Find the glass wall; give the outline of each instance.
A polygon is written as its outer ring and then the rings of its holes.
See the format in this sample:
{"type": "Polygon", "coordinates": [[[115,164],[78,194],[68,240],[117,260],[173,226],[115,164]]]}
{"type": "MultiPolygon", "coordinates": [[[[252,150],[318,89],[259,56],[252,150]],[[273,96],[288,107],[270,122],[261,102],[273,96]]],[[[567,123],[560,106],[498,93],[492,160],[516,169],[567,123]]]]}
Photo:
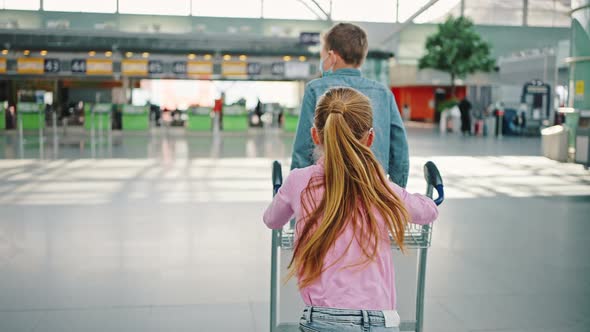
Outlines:
{"type": "Polygon", "coordinates": [[[54,0],[44,0],[43,4],[44,10],[49,11],[81,12],[113,13],[115,13],[117,9],[117,0],[102,0],[98,1],[94,0],[78,0],[74,1],[54,0]]]}
{"type": "MultiPolygon", "coordinates": [[[[396,1],[388,0],[364,0],[361,5],[355,6],[351,6],[351,2],[346,0],[334,0],[332,4],[332,16],[335,21],[358,21],[381,22],[395,22],[397,17],[397,8],[396,1]]],[[[411,4],[415,1],[405,1],[409,4],[411,4]]],[[[417,3],[422,0],[416,0],[417,3]]]]}
{"type": "Polygon", "coordinates": [[[190,14],[190,10],[191,4],[189,0],[164,0],[166,1],[158,0],[119,0],[119,12],[127,14],[139,14],[162,15],[180,15],[185,16],[190,14]]]}
{"type": "Polygon", "coordinates": [[[523,17],[524,1],[507,0],[465,0],[465,16],[472,18],[475,24],[490,25],[508,25],[517,26],[523,24],[523,17]]]}
{"type": "Polygon", "coordinates": [[[456,17],[461,15],[461,0],[440,0],[428,9],[418,16],[414,21],[416,23],[439,23],[444,21],[448,15],[452,15],[456,17]]]}
{"type": "MultiPolygon", "coordinates": [[[[526,25],[533,26],[556,27],[567,27],[571,24],[568,12],[571,8],[571,0],[528,0],[528,6],[525,12],[524,0],[464,0],[464,15],[472,19],[476,24],[485,25],[498,25],[519,26],[525,24],[524,16],[526,11],[526,25]]],[[[415,23],[438,23],[444,21],[448,15],[458,16],[461,15],[461,0],[440,0],[414,20],[415,23]]]]}
{"type": "MultiPolygon", "coordinates": [[[[228,17],[313,20],[326,19],[326,14],[331,14],[333,21],[374,22],[404,22],[427,4],[430,0],[366,0],[354,3],[349,0],[165,0],[119,0],[118,12],[128,14],[228,17]]],[[[414,23],[438,23],[444,21],[448,15],[459,16],[463,5],[463,14],[473,20],[478,25],[498,25],[519,26],[525,24],[532,26],[565,27],[571,25],[568,12],[571,8],[571,0],[528,0],[528,6],[525,7],[525,0],[439,0],[414,19],[414,23]]],[[[117,0],[44,0],[42,9],[49,11],[88,12],[111,13],[117,12],[117,0]]],[[[40,0],[0,0],[0,9],[25,10],[40,10],[40,0]]]]}
{"type": "MultiPolygon", "coordinates": [[[[297,0],[263,0],[263,18],[284,19],[299,19],[310,20],[319,19],[319,10],[315,10],[312,3],[305,2],[297,0]]],[[[241,6],[240,4],[236,4],[237,7],[241,6]]]]}
{"type": "Polygon", "coordinates": [[[197,16],[222,17],[232,17],[255,18],[261,17],[262,11],[262,2],[259,0],[240,0],[237,6],[235,0],[217,0],[213,1],[209,0],[192,0],[192,15],[197,16]]]}
{"type": "Polygon", "coordinates": [[[40,8],[40,1],[38,0],[0,0],[1,7],[0,8],[4,9],[23,10],[39,10],[40,8]]]}
{"type": "Polygon", "coordinates": [[[528,25],[533,26],[564,27],[570,27],[571,21],[568,12],[571,8],[571,4],[570,1],[553,0],[535,0],[533,1],[529,1],[528,10],[528,17],[527,21],[528,25]]]}

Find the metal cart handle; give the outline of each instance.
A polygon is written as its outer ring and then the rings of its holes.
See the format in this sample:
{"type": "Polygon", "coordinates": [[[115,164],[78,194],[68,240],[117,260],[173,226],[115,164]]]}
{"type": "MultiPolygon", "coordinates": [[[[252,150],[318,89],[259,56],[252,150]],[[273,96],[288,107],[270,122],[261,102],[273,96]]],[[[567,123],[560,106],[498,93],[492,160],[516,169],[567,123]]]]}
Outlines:
{"type": "MultiPolygon", "coordinates": [[[[271,273],[270,280],[271,284],[270,301],[270,331],[272,332],[276,331],[277,323],[277,312],[278,286],[278,251],[281,234],[280,230],[272,230],[271,241],[271,273]]],[[[276,195],[283,182],[282,171],[282,167],[280,162],[274,160],[272,168],[272,174],[273,196],[276,195]]]]}
{"type": "MultiPolygon", "coordinates": [[[[270,315],[270,331],[273,332],[277,331],[277,325],[278,317],[277,312],[278,290],[278,278],[279,274],[278,269],[278,250],[280,242],[281,234],[280,230],[272,230],[271,259],[271,274],[270,315]]],[[[427,248],[422,248],[420,251],[417,286],[416,315],[416,325],[415,332],[423,332],[423,316],[425,281],[425,276],[427,252],[427,248]]],[[[427,196],[433,198],[433,190],[437,190],[438,198],[433,201],[439,206],[444,200],[444,188],[442,178],[438,169],[433,162],[429,161],[424,166],[424,176],[427,183],[427,196]]],[[[273,161],[272,173],[273,195],[276,195],[283,182],[282,171],[281,164],[277,161],[273,161]]],[[[423,232],[428,233],[430,225],[423,225],[423,232]]]]}
{"type": "Polygon", "coordinates": [[[440,205],[444,200],[444,187],[442,178],[438,169],[436,165],[432,161],[428,161],[424,166],[424,176],[428,186],[432,186],[437,192],[438,196],[434,201],[436,205],[440,205]]]}
{"type": "MultiPolygon", "coordinates": [[[[424,312],[424,304],[425,282],[427,255],[428,248],[426,247],[420,249],[418,264],[417,293],[416,294],[416,325],[414,331],[417,332],[423,332],[424,312]]],[[[442,178],[438,169],[432,161],[428,161],[424,166],[424,175],[427,185],[426,196],[433,198],[433,191],[436,190],[439,197],[433,200],[436,205],[440,205],[444,200],[444,188],[442,178]]],[[[422,225],[422,230],[423,234],[427,234],[431,231],[430,224],[422,225]]]]}

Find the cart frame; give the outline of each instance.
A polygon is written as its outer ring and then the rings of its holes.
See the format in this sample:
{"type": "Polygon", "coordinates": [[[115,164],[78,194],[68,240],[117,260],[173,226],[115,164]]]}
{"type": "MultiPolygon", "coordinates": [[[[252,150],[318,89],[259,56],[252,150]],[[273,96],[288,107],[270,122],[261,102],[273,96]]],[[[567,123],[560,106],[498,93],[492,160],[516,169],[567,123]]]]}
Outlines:
{"type": "MultiPolygon", "coordinates": [[[[416,316],[414,321],[402,321],[400,327],[400,331],[408,331],[423,332],[424,312],[425,279],[428,249],[431,245],[432,225],[423,225],[409,224],[406,233],[405,240],[406,248],[411,249],[419,250],[418,259],[416,303],[416,316]]],[[[294,234],[294,222],[289,223],[289,230],[280,229],[276,230],[272,230],[271,241],[270,310],[270,332],[278,332],[277,319],[277,311],[279,280],[278,281],[279,269],[278,263],[279,249],[289,250],[293,248],[294,234]]],[[[424,165],[424,177],[427,183],[426,196],[434,200],[438,206],[444,201],[444,188],[442,178],[436,166],[433,162],[429,161],[424,165]],[[435,189],[438,196],[435,200],[433,196],[435,189]]],[[[272,167],[272,174],[273,196],[277,193],[283,182],[281,162],[274,161],[272,167]]],[[[392,250],[398,250],[398,246],[392,245],[392,250]]]]}

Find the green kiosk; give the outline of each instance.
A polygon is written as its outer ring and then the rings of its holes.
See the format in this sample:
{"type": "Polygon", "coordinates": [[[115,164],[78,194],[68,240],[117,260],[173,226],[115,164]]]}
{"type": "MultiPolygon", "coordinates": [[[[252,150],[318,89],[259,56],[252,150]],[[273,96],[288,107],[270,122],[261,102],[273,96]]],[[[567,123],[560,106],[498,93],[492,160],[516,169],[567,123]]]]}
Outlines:
{"type": "Polygon", "coordinates": [[[299,117],[300,116],[288,113],[286,115],[285,113],[284,126],[284,130],[287,132],[296,132],[298,124],[299,117]]]}
{"type": "Polygon", "coordinates": [[[242,132],[247,131],[249,126],[248,119],[247,111],[245,105],[240,104],[236,104],[230,105],[225,105],[223,111],[223,131],[242,132]]]}
{"type": "Polygon", "coordinates": [[[85,122],[84,124],[86,129],[89,130],[93,128],[96,130],[108,130],[111,125],[111,118],[112,104],[108,103],[100,103],[89,106],[89,112],[87,109],[86,114],[85,122]]]}
{"type": "Polygon", "coordinates": [[[190,131],[212,131],[212,116],[211,118],[212,110],[210,107],[190,107],[187,112],[188,116],[187,129],[190,131]]]}
{"type": "Polygon", "coordinates": [[[146,106],[123,105],[122,124],[122,131],[143,131],[149,129],[149,108],[146,106]]]}
{"type": "Polygon", "coordinates": [[[43,128],[45,127],[45,122],[43,109],[44,105],[30,102],[19,102],[17,105],[17,112],[18,120],[21,125],[23,130],[31,130],[43,128]]]}
{"type": "Polygon", "coordinates": [[[0,103],[0,129],[6,129],[6,121],[5,123],[6,116],[4,103],[0,103]]]}

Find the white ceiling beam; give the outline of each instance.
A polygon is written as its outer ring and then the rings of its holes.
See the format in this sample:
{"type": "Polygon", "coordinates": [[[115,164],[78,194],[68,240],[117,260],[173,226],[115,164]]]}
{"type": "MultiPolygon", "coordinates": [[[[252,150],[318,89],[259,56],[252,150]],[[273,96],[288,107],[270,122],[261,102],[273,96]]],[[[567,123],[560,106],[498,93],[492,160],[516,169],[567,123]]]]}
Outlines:
{"type": "Polygon", "coordinates": [[[380,43],[382,44],[386,43],[390,41],[394,38],[410,24],[411,24],[413,20],[433,5],[439,1],[440,0],[431,0],[413,14],[406,20],[395,28],[393,32],[386,38],[380,43]]]}

